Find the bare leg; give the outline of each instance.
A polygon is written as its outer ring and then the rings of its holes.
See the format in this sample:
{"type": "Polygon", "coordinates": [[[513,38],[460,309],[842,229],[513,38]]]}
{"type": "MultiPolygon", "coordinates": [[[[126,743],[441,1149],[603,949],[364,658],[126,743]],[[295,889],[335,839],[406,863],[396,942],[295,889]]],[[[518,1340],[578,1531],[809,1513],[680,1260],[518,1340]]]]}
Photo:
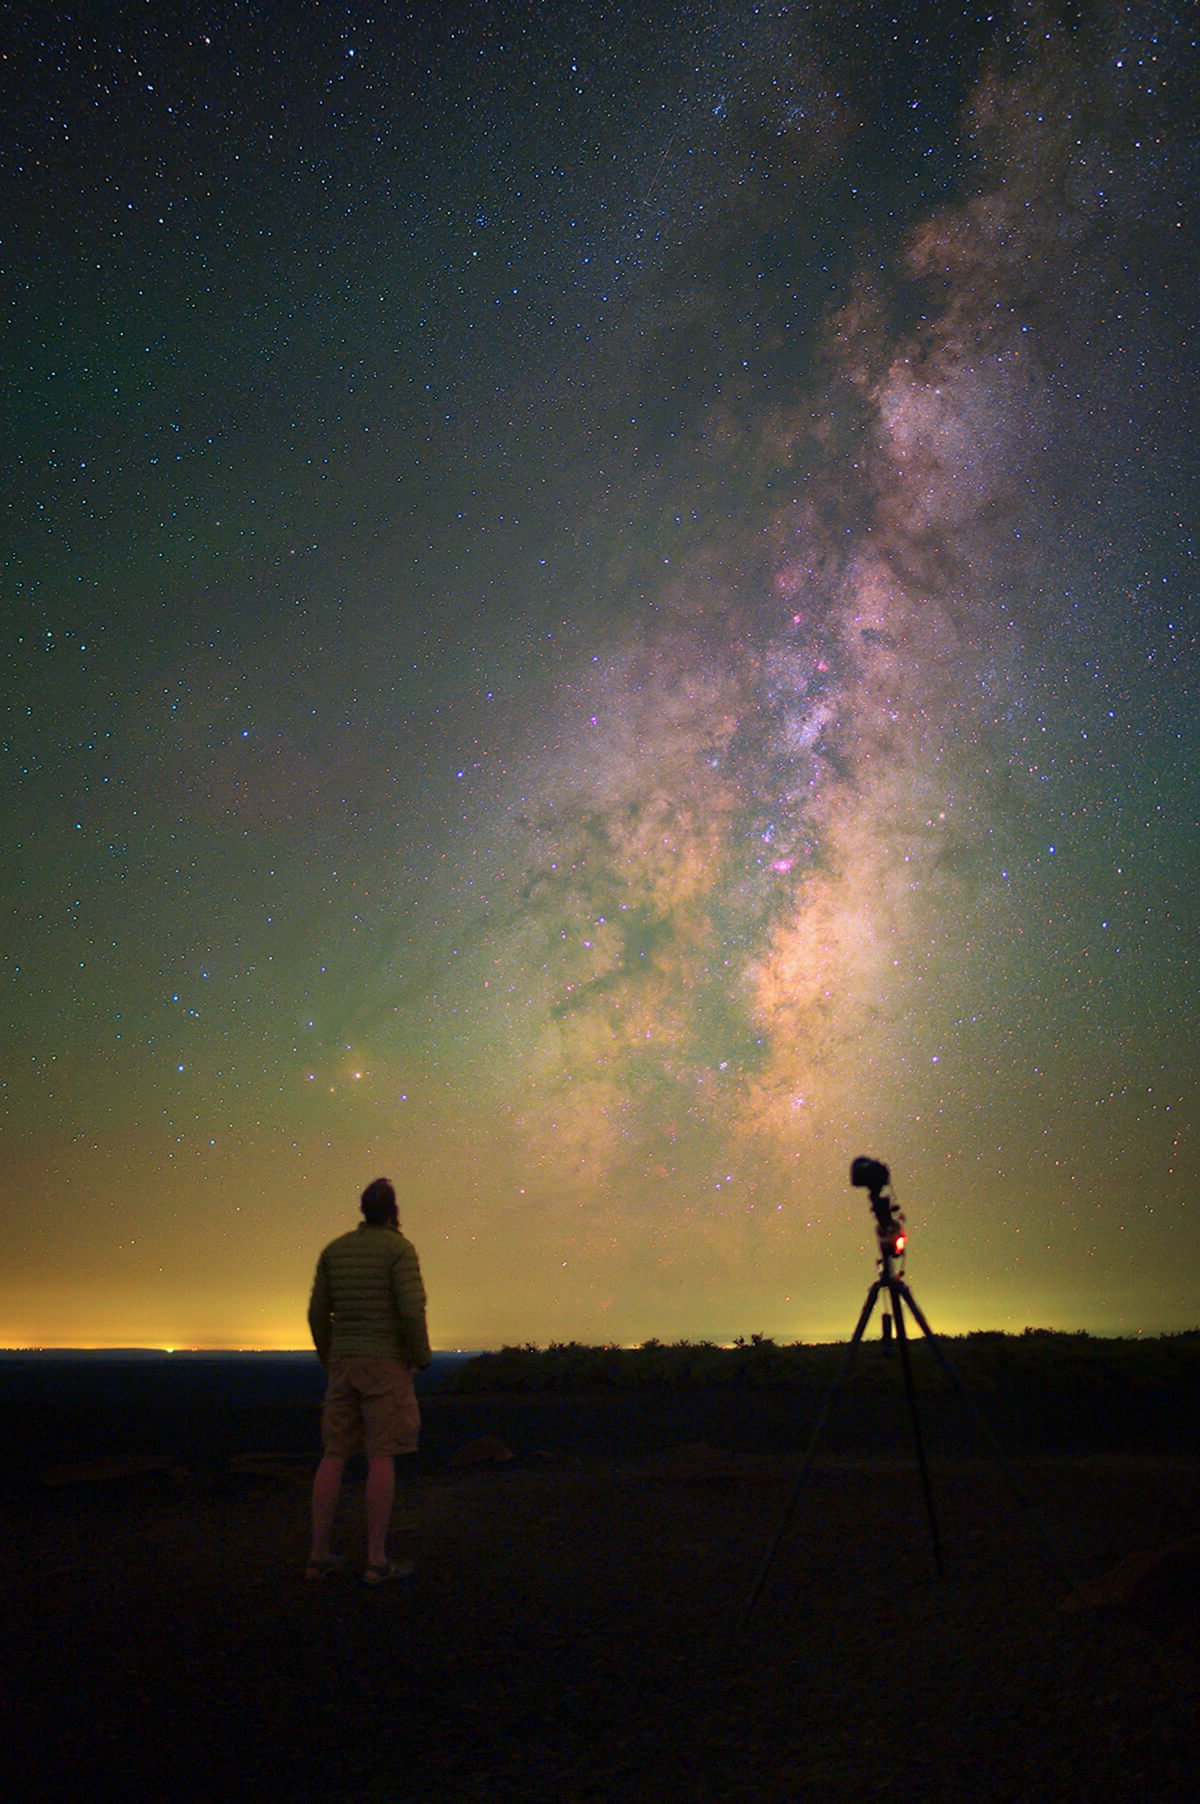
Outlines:
{"type": "Polygon", "coordinates": [[[387,1560],[387,1537],[390,1525],[395,1491],[395,1467],[392,1455],[369,1457],[365,1491],[367,1534],[367,1564],[373,1566],[383,1566],[387,1560]]]}
{"type": "Polygon", "coordinates": [[[326,1453],[321,1460],[314,1478],[312,1492],[312,1527],[311,1560],[318,1561],[328,1558],[333,1520],[340,1494],[345,1463],[345,1458],[326,1453]]]}

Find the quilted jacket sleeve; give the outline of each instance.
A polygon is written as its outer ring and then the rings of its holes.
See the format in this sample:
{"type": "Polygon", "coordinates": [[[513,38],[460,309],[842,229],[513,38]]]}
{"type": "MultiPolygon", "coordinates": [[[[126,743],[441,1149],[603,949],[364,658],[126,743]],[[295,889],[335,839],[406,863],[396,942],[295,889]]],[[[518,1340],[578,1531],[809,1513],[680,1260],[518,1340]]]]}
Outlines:
{"type": "Polygon", "coordinates": [[[394,1305],[407,1358],[414,1367],[423,1368],[430,1364],[431,1357],[426,1318],[427,1299],[415,1248],[401,1235],[401,1246],[392,1265],[392,1293],[394,1305]]]}
{"type": "Polygon", "coordinates": [[[323,1254],[317,1265],[308,1310],[308,1323],[315,1348],[323,1365],[328,1364],[332,1334],[332,1308],[328,1268],[323,1254]]]}

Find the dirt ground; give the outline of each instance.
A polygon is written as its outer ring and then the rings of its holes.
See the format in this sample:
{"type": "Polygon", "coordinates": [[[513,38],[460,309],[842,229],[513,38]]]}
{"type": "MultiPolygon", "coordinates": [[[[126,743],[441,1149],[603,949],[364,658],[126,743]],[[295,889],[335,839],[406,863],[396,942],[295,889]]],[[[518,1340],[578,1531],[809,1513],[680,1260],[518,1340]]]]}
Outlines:
{"type": "Polygon", "coordinates": [[[454,1452],[417,1472],[397,1497],[393,1551],[418,1559],[415,1579],[374,1593],[360,1583],[361,1487],[348,1483],[340,1526],[352,1570],[315,1586],[302,1578],[311,1459],[294,1451],[194,1470],[77,1469],[12,1495],[0,1563],[4,1599],[0,1795],[7,1800],[308,1800],[403,1804],[663,1804],[867,1799],[1160,1801],[1194,1796],[1200,1669],[1196,1638],[1198,1462],[1131,1455],[1021,1461],[1017,1473],[1036,1514],[1015,1500],[1004,1473],[987,1457],[933,1461],[932,1484],[947,1570],[938,1576],[915,1461],[907,1454],[821,1454],[780,1534],[800,1463],[796,1453],[731,1451],[711,1442],[649,1445],[635,1434],[604,1456],[518,1447],[515,1459],[459,1465],[454,1452]],[[746,1621],[747,1602],[766,1561],[766,1580],[746,1621]]]}

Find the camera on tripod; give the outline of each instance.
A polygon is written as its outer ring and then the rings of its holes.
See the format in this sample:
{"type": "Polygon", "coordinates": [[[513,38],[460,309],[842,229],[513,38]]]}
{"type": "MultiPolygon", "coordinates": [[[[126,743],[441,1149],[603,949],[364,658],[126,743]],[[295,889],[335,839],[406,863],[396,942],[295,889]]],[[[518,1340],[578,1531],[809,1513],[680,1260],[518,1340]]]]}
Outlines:
{"type": "MultiPolygon", "coordinates": [[[[942,1371],[992,1440],[993,1448],[1017,1500],[1029,1508],[1026,1498],[994,1435],[965,1390],[962,1381],[918,1305],[904,1277],[894,1267],[907,1246],[903,1216],[889,1192],[890,1173],[886,1163],[863,1155],[852,1160],[850,1184],[868,1190],[880,1248],[879,1273],[869,1290],[853,1334],[819,1412],[806,1453],[774,1541],[767,1554],[741,1616],[743,1628],[760,1595],[801,1488],[814,1464],[818,1444],[836,1397],[848,1377],[851,1363],[878,1302],[885,1304],[881,1318],[884,1343],[891,1342],[894,1324],[937,1572],[945,1572],[941,1541],[925,1455],[905,1318],[906,1309],[921,1329],[942,1371]]],[[[1085,1601],[1078,1585],[1058,1560],[1051,1543],[1046,1546],[1059,1573],[1081,1601],[1085,1601]]]]}
{"type": "Polygon", "coordinates": [[[851,1186],[868,1189],[870,1204],[874,1215],[881,1256],[886,1261],[897,1259],[904,1253],[907,1243],[903,1214],[888,1191],[891,1176],[888,1167],[882,1161],[866,1156],[859,1156],[853,1160],[850,1173],[851,1186]]]}

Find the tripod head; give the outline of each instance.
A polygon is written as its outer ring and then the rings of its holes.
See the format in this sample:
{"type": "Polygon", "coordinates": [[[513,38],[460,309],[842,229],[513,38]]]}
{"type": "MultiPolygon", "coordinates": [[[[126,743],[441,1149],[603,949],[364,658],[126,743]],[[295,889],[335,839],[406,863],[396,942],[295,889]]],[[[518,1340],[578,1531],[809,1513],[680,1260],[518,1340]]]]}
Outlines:
{"type": "Polygon", "coordinates": [[[903,1256],[907,1243],[904,1217],[889,1191],[890,1173],[886,1163],[867,1156],[858,1156],[851,1164],[850,1181],[852,1186],[867,1189],[871,1208],[875,1218],[882,1267],[885,1277],[891,1277],[891,1262],[903,1256]]]}

